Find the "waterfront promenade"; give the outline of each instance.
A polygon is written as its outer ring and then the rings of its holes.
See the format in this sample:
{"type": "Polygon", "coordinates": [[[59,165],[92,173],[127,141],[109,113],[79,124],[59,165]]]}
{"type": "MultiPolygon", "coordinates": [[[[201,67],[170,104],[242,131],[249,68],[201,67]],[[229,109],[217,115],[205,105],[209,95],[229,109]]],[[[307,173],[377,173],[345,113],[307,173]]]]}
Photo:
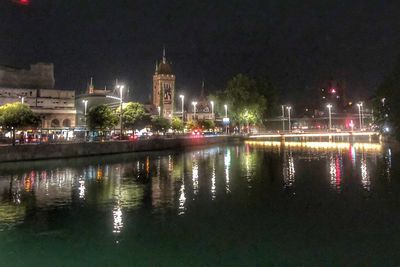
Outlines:
{"type": "Polygon", "coordinates": [[[115,141],[93,142],[75,142],[53,143],[29,144],[19,145],[15,146],[9,145],[0,146],[0,162],[24,161],[50,159],[78,157],[101,155],[133,152],[150,151],[174,149],[183,149],[189,147],[196,146],[220,144],[235,143],[240,143],[243,138],[238,136],[231,136],[221,135],[219,136],[198,136],[194,137],[180,136],[165,138],[155,138],[131,141],[115,141]]]}

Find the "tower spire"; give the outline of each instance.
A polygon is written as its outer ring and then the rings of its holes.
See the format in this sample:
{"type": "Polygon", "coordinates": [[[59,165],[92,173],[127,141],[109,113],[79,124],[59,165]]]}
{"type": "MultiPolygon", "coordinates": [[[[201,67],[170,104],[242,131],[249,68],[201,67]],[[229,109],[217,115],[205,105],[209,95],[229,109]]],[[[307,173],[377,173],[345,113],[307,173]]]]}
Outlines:
{"type": "Polygon", "coordinates": [[[158,60],[156,60],[155,65],[155,74],[158,74],[158,60]]]}
{"type": "Polygon", "coordinates": [[[88,92],[89,94],[93,94],[94,93],[93,78],[92,76],[90,79],[89,89],[88,87],[88,92]]]}
{"type": "Polygon", "coordinates": [[[166,58],[165,45],[163,47],[163,60],[162,58],[164,65],[166,62],[166,58]]]}
{"type": "Polygon", "coordinates": [[[201,95],[201,99],[205,98],[204,97],[205,84],[204,80],[202,80],[201,95]]]}

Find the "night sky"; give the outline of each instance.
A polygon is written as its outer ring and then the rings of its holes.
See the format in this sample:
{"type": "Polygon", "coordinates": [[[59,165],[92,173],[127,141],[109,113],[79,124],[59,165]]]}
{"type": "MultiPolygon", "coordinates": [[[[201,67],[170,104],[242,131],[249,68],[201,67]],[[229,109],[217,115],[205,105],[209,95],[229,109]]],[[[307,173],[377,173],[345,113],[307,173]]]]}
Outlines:
{"type": "Polygon", "coordinates": [[[96,88],[113,85],[116,77],[130,86],[132,99],[146,101],[150,93],[155,61],[162,57],[162,46],[166,46],[168,60],[172,61],[177,80],[177,92],[198,94],[204,78],[208,92],[223,88],[229,78],[238,73],[248,73],[255,76],[268,76],[282,92],[283,101],[308,100],[330,78],[346,81],[347,93],[355,98],[371,95],[386,73],[390,71],[400,53],[400,1],[355,1],[294,1],[276,0],[228,1],[218,0],[187,1],[133,0],[30,0],[27,6],[19,5],[7,0],[0,0],[0,64],[22,67],[35,62],[54,62],[55,68],[56,88],[74,89],[79,93],[85,89],[87,81],[93,76],[96,88]]]}

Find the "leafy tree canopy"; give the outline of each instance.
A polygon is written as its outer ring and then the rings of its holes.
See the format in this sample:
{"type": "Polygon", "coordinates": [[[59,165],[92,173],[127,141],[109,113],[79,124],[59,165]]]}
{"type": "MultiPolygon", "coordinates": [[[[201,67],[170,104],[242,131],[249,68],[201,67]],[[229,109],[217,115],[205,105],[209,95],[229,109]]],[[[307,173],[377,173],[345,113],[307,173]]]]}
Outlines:
{"type": "Polygon", "coordinates": [[[386,127],[390,128],[390,132],[395,135],[398,140],[400,140],[400,105],[397,104],[400,102],[400,57],[393,71],[386,77],[378,88],[376,92],[373,100],[374,110],[374,122],[383,132],[386,127]]]}
{"type": "Polygon", "coordinates": [[[179,131],[177,132],[183,131],[184,127],[184,123],[183,122],[180,118],[176,117],[173,117],[171,123],[171,127],[173,131],[179,131]]]}
{"type": "Polygon", "coordinates": [[[228,115],[233,123],[242,124],[247,123],[246,119],[250,120],[249,123],[256,124],[262,124],[262,122],[267,110],[267,99],[266,95],[269,87],[263,82],[258,82],[254,79],[242,74],[238,74],[229,81],[225,90],[217,94],[217,100],[220,105],[219,113],[224,114],[222,109],[224,104],[227,104],[228,108],[228,115]]]}
{"type": "Polygon", "coordinates": [[[154,118],[153,117],[151,124],[152,122],[152,130],[158,132],[163,132],[165,133],[170,127],[170,122],[168,119],[158,116],[154,118]]]}
{"type": "Polygon", "coordinates": [[[29,127],[38,127],[40,124],[40,118],[32,112],[29,106],[18,102],[6,104],[0,107],[0,124],[5,130],[12,131],[13,141],[13,145],[15,145],[15,132],[17,129],[21,129],[29,127]]]}
{"type": "Polygon", "coordinates": [[[118,122],[118,117],[114,111],[109,107],[105,105],[101,105],[93,107],[89,110],[88,117],[88,125],[91,130],[100,129],[101,131],[113,128],[118,122]]]}
{"type": "Polygon", "coordinates": [[[199,120],[198,122],[198,126],[202,128],[204,130],[210,130],[214,128],[215,128],[215,126],[214,121],[210,120],[199,120]]]}
{"type": "Polygon", "coordinates": [[[139,129],[143,128],[148,124],[150,124],[150,118],[148,114],[147,114],[143,105],[139,103],[135,102],[129,102],[123,110],[122,114],[122,118],[123,124],[125,128],[134,130],[135,129],[139,129]]]}
{"type": "Polygon", "coordinates": [[[7,130],[18,129],[29,127],[38,127],[40,123],[39,117],[34,114],[28,105],[23,104],[18,102],[6,104],[0,107],[0,125],[7,130]]]}

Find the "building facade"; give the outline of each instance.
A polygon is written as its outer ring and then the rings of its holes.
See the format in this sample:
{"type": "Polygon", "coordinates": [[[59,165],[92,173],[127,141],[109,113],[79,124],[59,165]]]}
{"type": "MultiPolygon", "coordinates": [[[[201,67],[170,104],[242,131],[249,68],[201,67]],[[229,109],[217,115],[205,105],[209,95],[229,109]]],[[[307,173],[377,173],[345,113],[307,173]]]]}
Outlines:
{"type": "Polygon", "coordinates": [[[212,104],[211,103],[205,96],[205,89],[204,80],[202,83],[201,93],[199,99],[199,101],[193,101],[197,103],[196,104],[190,103],[190,107],[187,112],[186,115],[188,121],[197,120],[210,120],[214,121],[215,119],[215,115],[212,104]]]}
{"type": "Polygon", "coordinates": [[[175,76],[172,71],[171,65],[167,62],[165,52],[165,48],[163,51],[163,57],[161,63],[156,64],[155,72],[153,76],[153,86],[152,103],[155,108],[159,110],[159,114],[163,117],[168,118],[172,118],[174,106],[175,88],[175,76]]]}
{"type": "Polygon", "coordinates": [[[75,92],[67,90],[47,89],[12,88],[0,88],[0,105],[17,102],[22,102],[30,106],[33,112],[40,117],[42,123],[41,127],[44,129],[51,129],[72,128],[76,126],[75,119],[76,115],[75,102],[75,92]]]}

